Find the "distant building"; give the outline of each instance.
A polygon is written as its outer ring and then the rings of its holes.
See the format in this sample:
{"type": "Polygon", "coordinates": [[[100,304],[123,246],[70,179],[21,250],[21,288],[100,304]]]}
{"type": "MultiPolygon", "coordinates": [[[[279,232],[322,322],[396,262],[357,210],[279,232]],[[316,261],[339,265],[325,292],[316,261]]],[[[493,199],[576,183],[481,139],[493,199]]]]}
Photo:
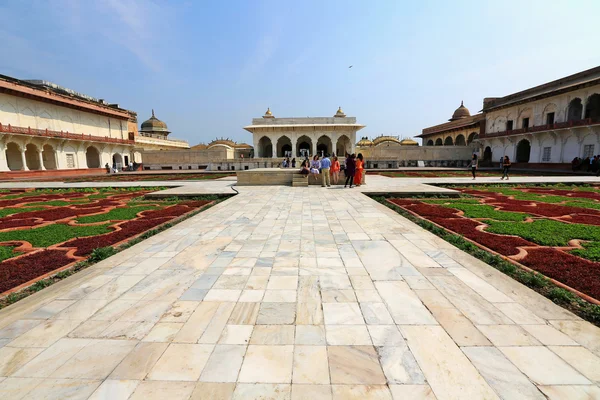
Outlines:
{"type": "Polygon", "coordinates": [[[461,105],[455,110],[448,122],[423,129],[421,134],[417,136],[422,139],[424,146],[470,146],[475,147],[478,145],[473,142],[478,139],[481,133],[485,128],[485,117],[482,113],[471,116],[470,112],[461,101],[461,105]]]}
{"type": "Polygon", "coordinates": [[[135,138],[136,142],[136,147],[145,150],[163,150],[186,149],[190,148],[189,144],[186,140],[181,140],[168,137],[171,132],[169,131],[166,123],[155,117],[154,109],[152,111],[152,116],[141,124],[141,128],[135,138]]]}
{"type": "Polygon", "coordinates": [[[253,118],[252,124],[243,128],[252,133],[255,152],[254,156],[260,158],[272,158],[312,156],[316,154],[337,154],[341,155],[354,152],[356,139],[356,132],[366,126],[356,123],[356,117],[347,117],[340,107],[333,117],[275,118],[269,108],[262,118],[253,118]]]}
{"type": "Polygon", "coordinates": [[[110,104],[101,99],[96,99],[46,81],[38,80],[22,80],[0,75],[0,171],[31,171],[102,168],[107,164],[120,168],[131,161],[141,162],[134,154],[134,132],[129,131],[129,127],[136,124],[136,114],[115,104],[110,104]]]}
{"type": "Polygon", "coordinates": [[[538,86],[498,98],[485,98],[483,102],[483,111],[485,115],[485,131],[479,137],[479,144],[485,160],[499,162],[500,157],[508,155],[513,162],[543,164],[568,164],[576,157],[584,159],[600,153],[600,66],[538,86]]]}

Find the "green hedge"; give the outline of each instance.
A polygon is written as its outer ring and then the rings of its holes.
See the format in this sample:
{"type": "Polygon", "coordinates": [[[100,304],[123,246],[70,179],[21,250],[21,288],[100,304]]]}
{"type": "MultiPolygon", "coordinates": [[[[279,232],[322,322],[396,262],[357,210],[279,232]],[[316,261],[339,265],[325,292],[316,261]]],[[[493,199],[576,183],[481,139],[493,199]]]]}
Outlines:
{"type": "Polygon", "coordinates": [[[486,221],[489,225],[485,230],[492,233],[519,236],[525,239],[544,246],[567,246],[570,239],[577,239],[595,241],[600,241],[600,227],[596,226],[580,224],[568,224],[552,220],[540,219],[530,223],[500,222],[502,221],[486,221]]]}
{"type": "Polygon", "coordinates": [[[84,224],[106,221],[129,220],[135,218],[139,212],[158,208],[158,207],[150,205],[146,205],[142,206],[125,207],[122,207],[113,209],[106,213],[88,216],[84,216],[77,219],[77,223],[84,224]]]}
{"type": "Polygon", "coordinates": [[[4,232],[0,232],[0,242],[9,241],[27,241],[34,247],[43,248],[75,238],[82,237],[99,235],[112,231],[108,228],[108,224],[89,226],[71,226],[59,223],[26,230],[17,230],[4,232]]]}

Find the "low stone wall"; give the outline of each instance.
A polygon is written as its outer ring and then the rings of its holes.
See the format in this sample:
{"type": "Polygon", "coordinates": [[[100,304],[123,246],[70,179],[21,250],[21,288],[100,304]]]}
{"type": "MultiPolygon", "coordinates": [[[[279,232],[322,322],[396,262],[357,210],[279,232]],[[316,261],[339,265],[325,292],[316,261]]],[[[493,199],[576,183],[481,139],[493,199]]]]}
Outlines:
{"type": "MultiPolygon", "coordinates": [[[[237,186],[291,186],[292,184],[293,176],[299,174],[299,169],[267,168],[259,168],[251,170],[243,170],[237,172],[237,186]]],[[[309,185],[322,185],[322,177],[319,173],[316,180],[313,174],[307,178],[309,185]]],[[[345,182],[345,176],[342,171],[339,178],[338,185],[343,185],[345,182]]],[[[363,184],[366,184],[366,172],[363,170],[363,184]]]]}

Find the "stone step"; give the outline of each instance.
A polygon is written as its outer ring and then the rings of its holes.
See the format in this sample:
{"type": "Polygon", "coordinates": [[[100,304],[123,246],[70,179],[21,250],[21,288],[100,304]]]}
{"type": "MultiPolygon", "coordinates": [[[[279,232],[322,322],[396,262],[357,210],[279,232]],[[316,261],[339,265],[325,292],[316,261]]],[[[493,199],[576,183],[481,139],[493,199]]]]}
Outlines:
{"type": "Polygon", "coordinates": [[[292,187],[308,187],[308,178],[301,175],[294,175],[293,178],[292,183],[292,187]]]}

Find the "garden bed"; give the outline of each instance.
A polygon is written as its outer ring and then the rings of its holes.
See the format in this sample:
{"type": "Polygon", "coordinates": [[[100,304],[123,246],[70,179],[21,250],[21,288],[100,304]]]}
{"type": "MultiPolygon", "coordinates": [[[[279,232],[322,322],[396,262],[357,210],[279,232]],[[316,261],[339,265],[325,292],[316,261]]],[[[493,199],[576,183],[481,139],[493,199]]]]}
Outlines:
{"type": "Polygon", "coordinates": [[[457,234],[486,249],[505,257],[516,265],[525,266],[581,294],[594,303],[600,304],[600,245],[600,189],[596,187],[569,188],[562,185],[540,188],[512,186],[495,187],[491,186],[463,187],[453,187],[462,193],[462,197],[454,199],[387,199],[390,203],[426,220],[430,221],[452,233],[457,234]],[[573,206],[574,200],[578,206],[573,206]]]}
{"type": "Polygon", "coordinates": [[[161,188],[138,188],[117,188],[22,191],[13,191],[0,193],[0,275],[0,298],[84,260],[97,249],[122,245],[147,232],[195,213],[217,200],[209,196],[188,200],[169,199],[165,200],[144,200],[143,195],[161,188]]]}

